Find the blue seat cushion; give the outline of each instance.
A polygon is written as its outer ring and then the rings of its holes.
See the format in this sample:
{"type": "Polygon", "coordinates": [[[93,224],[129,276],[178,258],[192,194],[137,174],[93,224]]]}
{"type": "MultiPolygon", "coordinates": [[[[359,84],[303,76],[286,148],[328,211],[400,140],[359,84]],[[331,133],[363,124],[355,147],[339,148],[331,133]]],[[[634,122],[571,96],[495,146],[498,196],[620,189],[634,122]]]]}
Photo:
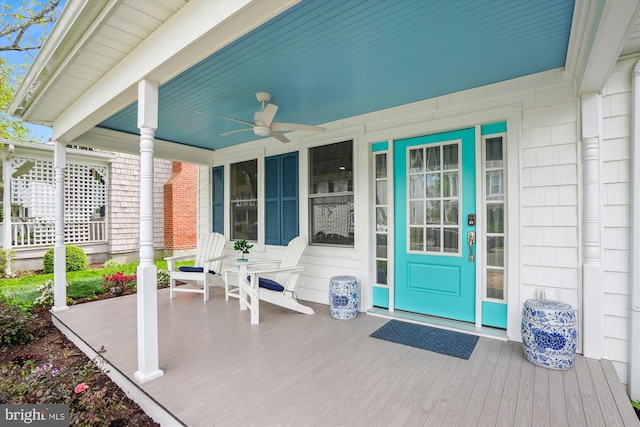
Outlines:
{"type": "MultiPolygon", "coordinates": [[[[179,266],[179,271],[184,272],[202,273],[205,269],[202,267],[182,266],[180,268],[179,266]]],[[[214,270],[209,270],[210,275],[211,274],[216,274],[214,270]]]]}
{"type": "MultiPolygon", "coordinates": [[[[267,278],[264,278],[260,277],[259,280],[259,287],[275,291],[279,291],[280,292],[284,291],[284,287],[275,281],[267,278]]],[[[247,280],[249,281],[251,280],[251,276],[247,276],[247,280]]]]}

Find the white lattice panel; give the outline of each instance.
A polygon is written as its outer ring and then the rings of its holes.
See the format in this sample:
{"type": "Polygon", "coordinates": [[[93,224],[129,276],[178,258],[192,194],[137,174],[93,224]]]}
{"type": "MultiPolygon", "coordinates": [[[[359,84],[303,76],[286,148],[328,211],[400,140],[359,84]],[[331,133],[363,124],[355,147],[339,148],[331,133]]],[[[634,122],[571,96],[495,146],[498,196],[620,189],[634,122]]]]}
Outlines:
{"type": "MultiPolygon", "coordinates": [[[[15,246],[41,245],[49,245],[54,242],[55,200],[55,173],[52,161],[16,157],[11,160],[11,166],[14,171],[11,183],[11,202],[12,206],[13,242],[15,246]]],[[[65,189],[64,193],[65,217],[65,243],[106,241],[106,228],[105,217],[107,202],[108,180],[108,171],[107,166],[77,163],[67,163],[65,170],[65,189]]]]}

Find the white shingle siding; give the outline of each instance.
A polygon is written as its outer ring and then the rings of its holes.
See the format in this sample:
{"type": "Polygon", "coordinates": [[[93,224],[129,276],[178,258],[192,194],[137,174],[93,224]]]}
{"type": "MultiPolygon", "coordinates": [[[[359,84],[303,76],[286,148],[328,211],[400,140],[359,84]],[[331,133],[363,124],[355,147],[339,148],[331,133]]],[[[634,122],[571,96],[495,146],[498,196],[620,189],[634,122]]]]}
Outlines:
{"type": "MultiPolygon", "coordinates": [[[[114,254],[133,253],[139,253],[139,230],[140,226],[139,219],[140,207],[139,202],[140,162],[139,156],[129,154],[119,153],[117,158],[111,163],[111,181],[109,199],[109,215],[110,227],[109,234],[110,253],[114,254]]],[[[164,250],[164,203],[163,198],[164,184],[171,174],[172,161],[154,159],[154,249],[159,250],[164,250]]]]}
{"type": "Polygon", "coordinates": [[[603,303],[604,309],[605,357],[612,360],[622,380],[626,383],[628,355],[628,315],[630,274],[630,216],[631,178],[630,164],[631,104],[631,70],[638,59],[634,58],[618,61],[603,91],[603,136],[601,152],[602,166],[601,170],[602,192],[602,241],[604,278],[603,289],[605,294],[603,303]]]}

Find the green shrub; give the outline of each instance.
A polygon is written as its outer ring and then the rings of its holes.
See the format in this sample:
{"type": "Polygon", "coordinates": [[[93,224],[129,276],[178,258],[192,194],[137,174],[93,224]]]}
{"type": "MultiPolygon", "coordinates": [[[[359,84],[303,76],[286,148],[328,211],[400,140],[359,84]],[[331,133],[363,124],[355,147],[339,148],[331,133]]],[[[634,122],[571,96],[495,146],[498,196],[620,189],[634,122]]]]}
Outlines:
{"type": "Polygon", "coordinates": [[[108,259],[103,265],[104,268],[116,268],[120,266],[122,264],[116,260],[112,259],[108,259]]]}
{"type": "MultiPolygon", "coordinates": [[[[54,280],[48,280],[47,282],[39,286],[37,289],[41,294],[34,300],[33,305],[36,306],[49,308],[54,305],[54,280]]],[[[67,304],[74,303],[68,296],[66,300],[67,304]]],[[[70,285],[68,281],[66,285],[68,289],[70,285]]]]}
{"type": "Polygon", "coordinates": [[[17,344],[23,344],[33,339],[33,337],[29,323],[29,315],[25,313],[17,306],[0,302],[0,348],[5,348],[17,344]]]}
{"type": "MultiPolygon", "coordinates": [[[[72,245],[66,245],[66,271],[78,271],[86,269],[88,265],[87,256],[83,249],[72,245]]],[[[43,271],[45,274],[54,272],[54,248],[50,248],[45,254],[43,259],[44,269],[43,271]]]]}
{"type": "Polygon", "coordinates": [[[106,292],[103,286],[104,280],[102,276],[96,276],[98,277],[86,278],[72,282],[67,289],[67,296],[72,299],[76,300],[84,298],[89,298],[106,292]]]}
{"type": "Polygon", "coordinates": [[[170,275],[168,271],[162,270],[157,270],[157,285],[158,289],[165,288],[169,286],[170,282],[170,275]]]}

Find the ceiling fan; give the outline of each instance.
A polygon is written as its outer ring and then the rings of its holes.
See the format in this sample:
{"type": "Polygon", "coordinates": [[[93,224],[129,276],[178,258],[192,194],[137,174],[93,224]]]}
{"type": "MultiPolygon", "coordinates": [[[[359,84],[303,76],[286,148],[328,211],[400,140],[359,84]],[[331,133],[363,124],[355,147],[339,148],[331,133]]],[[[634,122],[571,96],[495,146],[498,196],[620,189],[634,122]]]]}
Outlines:
{"type": "Polygon", "coordinates": [[[252,122],[235,118],[199,111],[195,112],[199,114],[211,116],[242,123],[250,127],[220,134],[224,136],[243,131],[253,130],[254,134],[258,136],[265,137],[271,136],[285,143],[291,141],[280,132],[286,131],[325,131],[327,128],[316,126],[290,123],[272,122],[279,107],[277,105],[269,103],[271,99],[271,94],[264,92],[260,92],[255,95],[257,99],[262,105],[261,110],[254,113],[254,121],[252,122]]]}

